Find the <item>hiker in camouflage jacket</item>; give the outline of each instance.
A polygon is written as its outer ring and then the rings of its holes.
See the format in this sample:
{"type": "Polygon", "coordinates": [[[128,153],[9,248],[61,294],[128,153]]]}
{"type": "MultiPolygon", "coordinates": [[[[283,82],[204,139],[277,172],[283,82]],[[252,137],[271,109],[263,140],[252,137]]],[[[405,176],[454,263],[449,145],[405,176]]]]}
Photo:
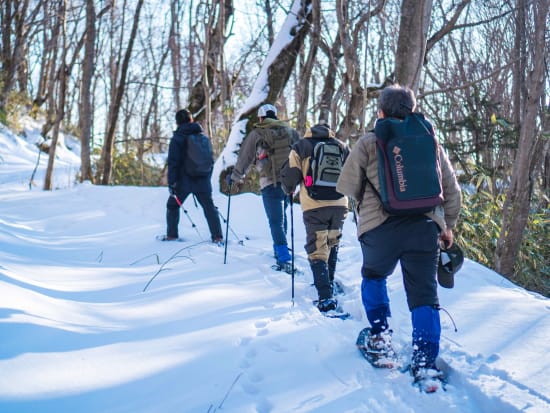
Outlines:
{"type": "Polygon", "coordinates": [[[291,259],[286,236],[287,229],[286,210],[288,206],[288,197],[281,188],[280,175],[280,169],[288,157],[292,145],[299,140],[298,133],[285,122],[277,118],[277,110],[273,105],[265,104],[260,107],[258,111],[259,121],[244,140],[239,151],[238,160],[231,173],[228,183],[234,186],[242,183],[249,168],[254,164],[259,173],[262,198],[271,233],[275,256],[279,269],[291,273],[292,269],[291,259]]]}

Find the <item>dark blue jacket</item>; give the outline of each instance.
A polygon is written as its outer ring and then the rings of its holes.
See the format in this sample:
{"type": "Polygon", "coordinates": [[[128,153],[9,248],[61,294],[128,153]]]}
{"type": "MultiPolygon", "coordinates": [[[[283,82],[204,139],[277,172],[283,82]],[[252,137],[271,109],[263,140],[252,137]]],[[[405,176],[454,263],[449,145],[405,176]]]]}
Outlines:
{"type": "Polygon", "coordinates": [[[179,125],[174,133],[169,145],[167,164],[168,164],[168,182],[169,186],[176,183],[177,187],[177,192],[180,194],[185,193],[212,192],[211,176],[199,177],[192,177],[186,174],[184,166],[186,145],[186,136],[198,133],[202,133],[202,128],[200,124],[194,122],[179,125]]]}

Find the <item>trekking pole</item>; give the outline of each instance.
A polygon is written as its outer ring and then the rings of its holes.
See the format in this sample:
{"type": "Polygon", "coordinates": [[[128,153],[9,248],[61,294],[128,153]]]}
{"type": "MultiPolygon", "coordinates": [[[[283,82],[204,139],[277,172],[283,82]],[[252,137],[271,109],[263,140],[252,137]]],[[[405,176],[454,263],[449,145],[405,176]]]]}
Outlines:
{"type": "Polygon", "coordinates": [[[189,215],[187,210],[184,207],[183,209],[183,204],[175,194],[172,195],[176,201],[178,205],[183,211],[187,218],[190,222],[192,226],[196,231],[200,238],[202,239],[202,237],[196,225],[193,221],[189,215]]]}
{"type": "Polygon", "coordinates": [[[291,259],[292,271],[291,275],[292,281],[292,286],[291,290],[292,298],[292,306],[294,306],[294,298],[295,296],[294,291],[295,265],[294,267],[295,257],[294,234],[294,230],[293,207],[293,194],[292,194],[288,197],[290,197],[290,203],[291,211],[290,210],[291,217],[291,246],[292,250],[291,259]]]}
{"type": "Polygon", "coordinates": [[[354,199],[350,197],[350,205],[353,215],[353,221],[357,228],[358,222],[358,220],[356,212],[356,203],[354,199]]]}
{"type": "Polygon", "coordinates": [[[229,185],[228,201],[227,210],[226,228],[225,235],[224,257],[224,264],[226,264],[227,253],[228,243],[228,232],[229,226],[230,206],[231,198],[232,186],[232,182],[230,182],[229,185]]]}
{"type": "MultiPolygon", "coordinates": [[[[223,221],[229,228],[229,229],[233,235],[234,235],[240,245],[244,245],[244,242],[237,234],[229,224],[228,219],[224,218],[224,217],[217,207],[216,208],[216,209],[220,217],[223,221]]],[[[226,240],[227,238],[227,233],[226,235],[226,240]]]]}

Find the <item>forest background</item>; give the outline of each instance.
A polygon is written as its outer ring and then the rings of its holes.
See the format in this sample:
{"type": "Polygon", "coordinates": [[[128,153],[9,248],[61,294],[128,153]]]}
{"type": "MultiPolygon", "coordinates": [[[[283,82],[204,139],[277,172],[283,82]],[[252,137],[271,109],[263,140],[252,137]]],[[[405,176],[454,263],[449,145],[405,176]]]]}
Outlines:
{"type": "MultiPolygon", "coordinates": [[[[549,188],[550,182],[549,11],[550,0],[333,0],[247,0],[1,0],[0,11],[0,121],[17,131],[19,118],[26,113],[42,121],[43,142],[37,143],[37,155],[49,156],[47,175],[40,187],[50,191],[61,130],[81,139],[81,167],[77,179],[101,185],[163,185],[164,165],[154,161],[165,152],[174,127],[174,112],[183,107],[190,109],[211,138],[220,167],[213,178],[224,192],[223,176],[247,130],[255,123],[256,108],[266,101],[279,107],[280,118],[287,119],[301,134],[320,119],[327,120],[339,137],[351,145],[374,123],[378,92],[392,82],[410,87],[417,93],[419,109],[433,121],[439,140],[449,154],[463,187],[463,210],[455,236],[468,257],[491,268],[524,287],[550,297],[549,188]]],[[[245,190],[257,191],[256,177],[252,176],[245,190]]]]}

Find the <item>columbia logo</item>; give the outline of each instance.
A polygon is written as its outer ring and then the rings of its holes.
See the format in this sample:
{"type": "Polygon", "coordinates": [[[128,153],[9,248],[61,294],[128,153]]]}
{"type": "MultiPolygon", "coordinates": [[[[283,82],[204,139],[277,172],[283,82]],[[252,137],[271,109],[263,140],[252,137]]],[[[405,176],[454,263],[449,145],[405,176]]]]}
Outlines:
{"type": "Polygon", "coordinates": [[[401,154],[401,150],[399,147],[395,146],[393,149],[395,165],[395,170],[398,182],[399,190],[401,192],[405,192],[407,189],[407,187],[403,162],[403,157],[401,154]]]}

